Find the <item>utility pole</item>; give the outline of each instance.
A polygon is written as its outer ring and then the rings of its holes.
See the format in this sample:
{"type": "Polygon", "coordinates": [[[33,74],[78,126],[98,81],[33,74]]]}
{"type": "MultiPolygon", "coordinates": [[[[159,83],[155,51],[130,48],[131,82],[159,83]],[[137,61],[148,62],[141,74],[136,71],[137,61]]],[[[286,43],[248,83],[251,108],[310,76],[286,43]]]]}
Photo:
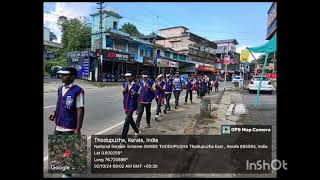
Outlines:
{"type": "MultiPolygon", "coordinates": [[[[227,65],[229,64],[225,64],[225,70],[224,83],[224,90],[225,92],[226,83],[226,79],[227,69],[227,65]]],[[[228,56],[228,52],[229,42],[227,48],[226,56],[228,56]]]]}
{"type": "Polygon", "coordinates": [[[98,9],[99,9],[100,19],[100,45],[99,49],[100,48],[99,52],[100,56],[98,65],[99,69],[99,81],[102,82],[103,78],[103,62],[102,47],[103,42],[102,44],[103,39],[102,36],[103,27],[102,23],[103,17],[102,18],[103,12],[103,2],[97,2],[99,3],[96,3],[100,5],[98,9]]]}

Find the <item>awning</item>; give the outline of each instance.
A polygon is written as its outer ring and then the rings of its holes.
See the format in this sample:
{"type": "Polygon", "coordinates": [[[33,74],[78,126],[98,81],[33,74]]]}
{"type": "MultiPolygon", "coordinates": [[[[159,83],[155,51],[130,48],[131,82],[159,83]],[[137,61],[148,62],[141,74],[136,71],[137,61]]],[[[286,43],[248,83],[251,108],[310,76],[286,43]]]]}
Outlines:
{"type": "Polygon", "coordinates": [[[277,51],[277,33],[275,33],[271,40],[264,44],[264,45],[256,47],[248,48],[247,49],[252,52],[255,53],[272,53],[277,51]]]}
{"type": "Polygon", "coordinates": [[[255,106],[257,106],[259,104],[260,90],[262,82],[263,76],[264,76],[264,72],[266,68],[266,65],[269,53],[273,53],[277,51],[277,33],[275,33],[271,40],[264,44],[264,45],[256,47],[249,48],[245,48],[247,49],[251,52],[258,53],[265,53],[266,55],[262,72],[260,76],[260,80],[258,89],[257,93],[255,106]]]}

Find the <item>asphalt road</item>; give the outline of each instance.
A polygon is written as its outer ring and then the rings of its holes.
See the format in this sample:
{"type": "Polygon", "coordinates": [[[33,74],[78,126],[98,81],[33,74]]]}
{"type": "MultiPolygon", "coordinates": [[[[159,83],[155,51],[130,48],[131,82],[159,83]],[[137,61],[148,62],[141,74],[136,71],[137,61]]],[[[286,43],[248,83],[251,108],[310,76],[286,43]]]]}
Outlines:
{"type": "MultiPolygon", "coordinates": [[[[243,91],[242,94],[242,98],[243,102],[246,106],[248,112],[247,116],[243,119],[242,118],[242,123],[248,125],[272,125],[272,159],[277,159],[277,152],[276,154],[277,146],[277,95],[275,90],[272,94],[273,95],[267,94],[261,94],[259,103],[256,107],[255,104],[256,98],[256,94],[249,94],[248,91],[243,91]]],[[[274,171],[272,175],[276,178],[276,172],[274,171]]]]}

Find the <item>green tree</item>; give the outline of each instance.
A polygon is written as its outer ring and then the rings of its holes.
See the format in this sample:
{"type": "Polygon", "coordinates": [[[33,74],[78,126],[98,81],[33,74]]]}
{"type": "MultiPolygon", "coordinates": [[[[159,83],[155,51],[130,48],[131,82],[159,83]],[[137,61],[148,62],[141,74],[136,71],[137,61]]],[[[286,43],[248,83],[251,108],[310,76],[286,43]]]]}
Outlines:
{"type": "Polygon", "coordinates": [[[154,36],[158,34],[156,32],[152,32],[148,35],[150,36],[154,36]]]}
{"type": "MultiPolygon", "coordinates": [[[[261,55],[257,58],[258,64],[264,64],[265,59],[266,55],[262,54],[264,55],[261,55]]],[[[268,55],[267,64],[273,61],[273,59],[274,53],[271,53],[268,55]]]]}
{"type": "Polygon", "coordinates": [[[137,36],[140,37],[144,36],[143,34],[139,32],[139,31],[135,25],[130,23],[126,23],[124,24],[123,24],[120,30],[129,34],[133,36],[137,36]]]}
{"type": "Polygon", "coordinates": [[[90,48],[91,44],[91,29],[89,25],[88,20],[86,19],[81,20],[76,18],[70,19],[68,19],[64,16],[60,16],[58,19],[57,23],[62,33],[61,43],[63,44],[63,48],[64,56],[66,52],[75,51],[79,51],[90,48]]]}

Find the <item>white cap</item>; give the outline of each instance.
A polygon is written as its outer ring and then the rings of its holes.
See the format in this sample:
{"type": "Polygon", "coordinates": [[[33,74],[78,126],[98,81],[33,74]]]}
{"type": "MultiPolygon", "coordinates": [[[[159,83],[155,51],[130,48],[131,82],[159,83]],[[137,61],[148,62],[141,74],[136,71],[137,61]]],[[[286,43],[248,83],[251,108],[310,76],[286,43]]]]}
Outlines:
{"type": "Polygon", "coordinates": [[[56,74],[71,74],[71,72],[66,70],[60,70],[56,72],[58,73],[56,74]]]}
{"type": "Polygon", "coordinates": [[[164,76],[163,75],[161,74],[156,77],[160,78],[164,76]]]}
{"type": "Polygon", "coordinates": [[[142,75],[142,77],[150,77],[147,75],[142,75]]]}
{"type": "Polygon", "coordinates": [[[169,74],[165,75],[168,77],[171,75],[169,74]]]}
{"type": "Polygon", "coordinates": [[[132,76],[132,74],[131,73],[127,73],[123,76],[128,77],[132,76]]]}

